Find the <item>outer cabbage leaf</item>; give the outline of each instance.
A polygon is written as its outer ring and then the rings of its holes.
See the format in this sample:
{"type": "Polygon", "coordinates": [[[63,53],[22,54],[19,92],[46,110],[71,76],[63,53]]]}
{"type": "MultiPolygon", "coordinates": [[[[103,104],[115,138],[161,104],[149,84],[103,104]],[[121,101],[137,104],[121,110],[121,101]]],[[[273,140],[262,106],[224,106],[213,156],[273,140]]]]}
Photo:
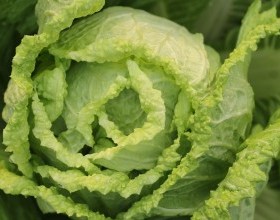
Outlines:
{"type": "Polygon", "coordinates": [[[60,194],[56,189],[52,188],[48,188],[44,186],[40,186],[36,185],[36,183],[29,179],[23,176],[19,176],[10,171],[6,169],[6,167],[1,164],[0,167],[1,176],[0,185],[1,189],[6,193],[15,195],[20,194],[27,196],[31,196],[43,200],[47,204],[49,209],[56,210],[57,213],[64,213],[69,216],[84,217],[91,219],[98,219],[96,220],[107,219],[102,215],[98,214],[91,211],[89,209],[86,205],[74,203],[71,199],[60,194]]]}
{"type": "Polygon", "coordinates": [[[37,13],[39,18],[40,33],[39,35],[29,36],[24,37],[21,44],[17,49],[17,53],[13,60],[13,68],[10,81],[4,98],[6,105],[3,113],[3,117],[8,123],[3,134],[4,138],[3,139],[4,143],[7,147],[7,150],[15,153],[11,156],[11,160],[18,165],[20,171],[30,177],[32,174],[32,170],[31,166],[28,162],[31,156],[29,152],[28,134],[29,126],[27,120],[28,108],[27,110],[28,100],[32,93],[33,88],[30,76],[35,67],[35,60],[42,49],[58,39],[60,31],[65,28],[71,25],[74,18],[84,16],[98,10],[102,7],[102,1],[95,1],[91,3],[87,10],[84,10],[84,1],[72,2],[72,4],[62,4],[46,1],[39,1],[37,5],[37,13]],[[72,9],[72,16],[65,16],[66,13],[71,13],[72,9]],[[55,29],[49,29],[51,25],[55,25],[55,29]],[[49,16],[49,12],[53,12],[51,17],[49,16]],[[44,9],[45,13],[40,12],[44,9]],[[32,46],[34,43],[36,46],[32,46]]]}
{"type": "MultiPolygon", "coordinates": [[[[279,142],[277,134],[277,128],[279,125],[278,113],[276,112],[274,116],[272,116],[271,123],[268,128],[253,135],[243,144],[244,150],[237,154],[237,160],[230,169],[226,177],[219,185],[218,189],[212,192],[210,199],[206,201],[204,206],[194,214],[193,219],[201,219],[205,218],[210,219],[216,219],[218,216],[224,219],[253,219],[254,215],[254,200],[262,190],[267,181],[268,176],[268,172],[271,166],[271,159],[277,157],[279,153],[279,142]],[[245,210],[245,216],[240,216],[236,213],[241,213],[245,210]]],[[[279,29],[279,19],[275,17],[276,11],[273,9],[265,12],[259,19],[255,19],[254,15],[256,14],[260,7],[256,2],[251,8],[247,16],[244,21],[244,27],[241,31],[239,40],[246,35],[246,33],[251,25],[255,25],[257,22],[274,21],[274,24],[271,22],[271,27],[267,28],[268,32],[279,29]]]]}
{"type": "MultiPolygon", "coordinates": [[[[238,153],[236,162],[233,164],[224,180],[220,183],[218,189],[212,192],[210,199],[206,201],[204,206],[193,215],[193,219],[201,219],[205,218],[210,219],[216,219],[221,217],[224,219],[237,219],[232,211],[234,207],[239,206],[241,201],[248,198],[254,199],[260,192],[268,180],[267,174],[271,165],[271,159],[275,158],[279,155],[280,149],[279,139],[278,135],[279,131],[279,116],[264,130],[253,135],[245,141],[244,145],[245,149],[238,153]]],[[[249,216],[243,219],[253,219],[253,215],[249,216]]]]}
{"type": "MultiPolygon", "coordinates": [[[[17,49],[17,53],[13,61],[12,79],[9,84],[5,97],[6,106],[4,111],[3,116],[7,123],[8,123],[4,131],[4,144],[8,146],[6,150],[12,152],[11,160],[17,165],[19,170],[28,177],[31,177],[32,173],[32,167],[30,161],[29,163],[30,156],[28,139],[29,127],[27,120],[28,108],[27,110],[28,100],[32,93],[32,85],[30,77],[35,65],[35,59],[42,49],[57,39],[60,31],[70,25],[74,18],[87,15],[87,13],[92,13],[98,10],[102,7],[102,1],[97,1],[91,2],[92,7],[88,7],[86,11],[81,7],[87,2],[81,1],[67,5],[67,10],[65,10],[66,5],[64,5],[57,3],[55,8],[51,8],[52,4],[51,2],[43,1],[39,1],[37,8],[38,16],[42,19],[46,16],[48,17],[47,21],[44,25],[43,32],[38,35],[24,37],[21,44],[17,49]],[[48,12],[55,12],[50,19],[49,14],[39,13],[42,8],[42,4],[50,3],[48,12]],[[53,30],[47,30],[48,24],[56,24],[57,29],[53,30]],[[62,19],[57,19],[56,12],[62,19]],[[63,16],[63,13],[68,13],[68,16],[63,16]]],[[[30,195],[36,196],[40,188],[36,189],[34,183],[30,180],[24,180],[25,177],[19,177],[19,179],[23,179],[22,188],[18,189],[16,188],[20,182],[15,175],[6,170],[5,166],[1,168],[1,188],[7,193],[30,195]],[[34,188],[30,191],[24,190],[24,186],[29,185],[34,188]],[[14,187],[10,186],[15,183],[14,187]]],[[[76,205],[70,202],[70,206],[61,209],[53,205],[56,209],[69,214],[70,215],[75,215],[75,212],[79,213],[78,209],[71,208],[71,203],[74,207],[76,205]]],[[[39,192],[46,196],[46,200],[53,198],[53,203],[57,203],[61,197],[59,194],[55,200],[55,196],[50,196],[53,192],[51,189],[46,192],[39,192]]],[[[45,5],[43,9],[47,9],[45,5]]],[[[63,198],[61,202],[63,205],[63,198]]]]}
{"type": "MultiPolygon", "coordinates": [[[[20,43],[20,39],[26,34],[34,33],[37,27],[35,18],[34,9],[36,1],[35,0],[13,1],[8,1],[4,0],[0,2],[0,8],[1,12],[0,19],[0,73],[0,91],[1,95],[0,102],[0,107],[1,113],[3,108],[3,95],[8,83],[11,70],[12,59],[15,54],[15,47],[20,43]]],[[[0,122],[0,130],[4,129],[4,124],[1,117],[0,122]]]]}
{"type": "Polygon", "coordinates": [[[185,188],[197,190],[193,187],[187,187],[196,181],[195,186],[199,186],[204,183],[207,188],[206,192],[215,189],[217,183],[224,178],[223,175],[227,173],[225,166],[229,166],[234,160],[234,153],[239,151],[239,142],[245,139],[247,129],[252,117],[251,113],[253,108],[253,98],[251,88],[247,82],[246,75],[249,63],[251,51],[256,49],[257,42],[267,34],[277,33],[279,29],[279,22],[275,15],[275,10],[270,10],[259,14],[260,3],[259,1],[252,5],[243,23],[238,45],[218,71],[216,83],[212,94],[201,101],[204,105],[194,116],[194,126],[192,129],[191,137],[193,142],[191,151],[181,161],[180,165],[174,169],[168,178],[153,194],[143,198],[132,206],[132,208],[119,217],[124,219],[139,218],[153,214],[171,215],[178,214],[191,214],[198,206],[202,205],[203,200],[207,198],[210,194],[205,193],[201,202],[193,203],[194,198],[198,197],[198,192],[204,192],[201,190],[193,191],[188,194],[179,195],[178,191],[186,191],[185,188]],[[189,203],[195,206],[189,208],[189,203]]]}

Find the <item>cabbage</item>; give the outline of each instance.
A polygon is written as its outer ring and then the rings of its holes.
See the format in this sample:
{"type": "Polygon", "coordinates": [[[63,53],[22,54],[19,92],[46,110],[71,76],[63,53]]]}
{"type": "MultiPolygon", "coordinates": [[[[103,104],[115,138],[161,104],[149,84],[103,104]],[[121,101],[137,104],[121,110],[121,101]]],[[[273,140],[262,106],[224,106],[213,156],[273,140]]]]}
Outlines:
{"type": "MultiPolygon", "coordinates": [[[[135,8],[119,6],[112,6],[102,9],[105,3],[101,0],[57,1],[39,0],[36,5],[38,34],[24,36],[13,59],[10,80],[4,96],[5,105],[2,115],[6,123],[3,133],[3,145],[0,152],[0,189],[7,194],[34,197],[40,209],[46,215],[62,214],[74,219],[173,219],[177,216],[187,216],[193,219],[253,219],[256,198],[266,186],[273,159],[277,158],[280,150],[279,139],[280,120],[278,111],[270,113],[270,121],[265,129],[252,126],[255,93],[248,81],[248,73],[253,53],[261,40],[269,35],[279,34],[280,25],[275,6],[264,11],[260,1],[254,1],[243,20],[235,48],[223,62],[217,51],[204,43],[203,34],[193,34],[184,27],[172,21],[135,8]]],[[[203,2],[198,8],[205,7],[203,2]]]]}

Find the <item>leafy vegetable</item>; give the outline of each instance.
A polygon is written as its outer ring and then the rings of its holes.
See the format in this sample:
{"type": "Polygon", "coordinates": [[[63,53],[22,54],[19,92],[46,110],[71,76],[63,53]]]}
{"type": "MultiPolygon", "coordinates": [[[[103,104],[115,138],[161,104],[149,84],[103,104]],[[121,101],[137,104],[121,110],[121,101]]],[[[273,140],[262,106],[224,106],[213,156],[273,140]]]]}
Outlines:
{"type": "MultiPolygon", "coordinates": [[[[4,210],[3,218],[15,218],[2,201],[17,202],[21,210],[30,205],[33,211],[28,218],[47,218],[96,219],[177,219],[185,218],[200,219],[254,219],[256,199],[267,185],[272,184],[272,172],[275,184],[280,178],[277,169],[280,148],[279,139],[279,104],[277,84],[269,76],[262,80],[263,74],[268,69],[264,66],[258,67],[262,60],[258,61],[263,54],[267,54],[269,65],[274,66],[278,75],[277,59],[270,58],[278,55],[278,47],[268,49],[263,44],[270,36],[279,34],[280,21],[277,17],[277,7],[269,3],[262,5],[260,1],[242,1],[240,8],[234,7],[240,1],[229,1],[220,23],[215,22],[221,10],[221,1],[143,1],[110,1],[97,0],[61,1],[39,0],[30,2],[11,15],[5,11],[0,19],[14,24],[1,39],[0,49],[8,47],[12,56],[15,45],[9,46],[10,38],[14,33],[29,34],[37,27],[33,24],[34,6],[38,25],[38,33],[24,36],[16,50],[12,63],[10,79],[4,97],[5,105],[2,115],[6,123],[3,133],[3,145],[0,149],[0,210],[4,210]],[[207,42],[216,49],[205,44],[202,34],[193,34],[186,28],[203,33],[207,42]],[[208,22],[201,24],[211,11],[214,15],[208,22]],[[236,39],[233,52],[228,51],[232,43],[236,39]],[[272,90],[266,89],[275,83],[272,90]],[[15,195],[26,196],[28,200],[15,195]],[[28,20],[20,21],[21,16],[28,20]]],[[[2,75],[6,79],[10,66],[8,57],[2,75]]],[[[3,2],[0,6],[14,9],[10,3],[3,2]]],[[[3,91],[6,86],[3,79],[3,91]]]]}

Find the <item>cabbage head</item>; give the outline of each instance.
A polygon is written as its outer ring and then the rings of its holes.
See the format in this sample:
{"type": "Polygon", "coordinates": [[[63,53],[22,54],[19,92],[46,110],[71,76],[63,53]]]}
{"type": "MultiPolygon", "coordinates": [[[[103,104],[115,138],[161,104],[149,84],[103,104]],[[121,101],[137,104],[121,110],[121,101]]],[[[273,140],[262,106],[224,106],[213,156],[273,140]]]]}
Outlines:
{"type": "Polygon", "coordinates": [[[9,194],[34,197],[43,213],[61,213],[75,219],[173,219],[177,216],[190,216],[194,219],[253,219],[255,198],[266,183],[271,160],[279,154],[279,120],[277,114],[267,129],[248,138],[251,126],[254,103],[253,91],[246,79],[252,52],[257,49],[257,43],[265,36],[278,33],[280,24],[274,8],[260,12],[261,4],[259,0],[253,3],[243,21],[236,46],[230,55],[222,63],[218,53],[204,43],[202,34],[192,34],[183,26],[141,10],[127,7],[109,7],[103,10],[104,0],[73,0],[63,1],[39,0],[36,6],[36,13],[39,29],[37,34],[24,36],[13,60],[11,77],[5,95],[5,107],[2,114],[7,126],[3,132],[3,146],[0,152],[0,189],[9,194]]]}

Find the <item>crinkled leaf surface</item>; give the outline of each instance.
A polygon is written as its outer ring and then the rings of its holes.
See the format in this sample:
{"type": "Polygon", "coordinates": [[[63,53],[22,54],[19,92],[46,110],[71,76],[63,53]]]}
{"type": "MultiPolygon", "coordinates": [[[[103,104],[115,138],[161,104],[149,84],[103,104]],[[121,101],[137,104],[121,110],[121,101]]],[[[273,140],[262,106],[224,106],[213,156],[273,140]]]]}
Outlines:
{"type": "MultiPolygon", "coordinates": [[[[25,36],[17,49],[13,61],[11,78],[5,96],[5,107],[2,115],[7,124],[3,134],[5,149],[0,150],[0,189],[9,194],[35,197],[42,213],[60,213],[76,219],[174,219],[193,215],[193,219],[253,219],[255,198],[265,186],[272,159],[279,155],[279,118],[277,113],[270,120],[270,124],[265,130],[254,128],[252,134],[248,139],[254,105],[253,91],[247,80],[247,75],[252,53],[260,40],[268,35],[278,33],[280,26],[274,8],[260,11],[261,1],[255,1],[243,21],[236,47],[222,65],[218,52],[205,45],[201,34],[192,34],[185,28],[169,20],[152,15],[144,11],[126,7],[110,7],[99,12],[104,4],[102,0],[48,1],[39,0],[36,6],[36,14],[39,28],[38,34],[25,36]]],[[[152,11],[187,25],[194,19],[198,19],[198,24],[219,1],[156,1],[115,2],[142,8],[153,6],[152,11]],[[182,11],[189,13],[190,17],[182,17],[182,11]]],[[[228,27],[228,20],[224,19],[207,38],[220,39],[220,32],[228,27]]],[[[237,1],[230,1],[229,8],[224,11],[226,16],[237,1]]],[[[242,17],[247,4],[247,0],[239,11],[242,17]]],[[[213,16],[208,21],[213,24],[217,17],[213,16]]],[[[8,41],[10,31],[2,38],[8,41]]],[[[221,4],[214,14],[221,9],[221,4]]]]}

